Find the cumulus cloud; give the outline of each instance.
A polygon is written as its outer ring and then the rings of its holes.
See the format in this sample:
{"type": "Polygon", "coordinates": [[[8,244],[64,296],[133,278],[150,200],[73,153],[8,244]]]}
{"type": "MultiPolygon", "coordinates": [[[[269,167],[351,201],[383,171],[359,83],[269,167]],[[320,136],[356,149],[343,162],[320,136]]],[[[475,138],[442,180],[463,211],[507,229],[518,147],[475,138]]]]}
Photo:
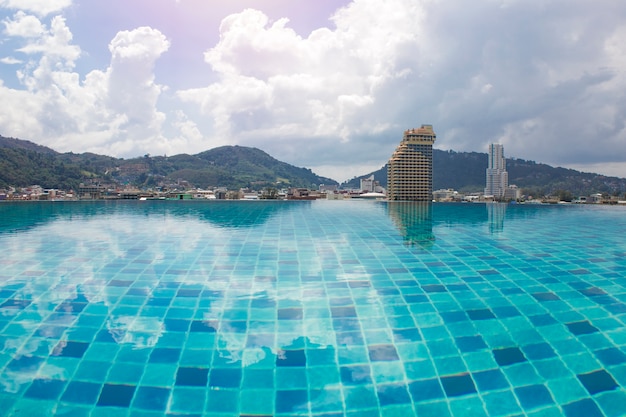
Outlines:
{"type": "Polygon", "coordinates": [[[157,102],[164,88],[155,82],[154,69],[155,63],[160,56],[168,50],[170,43],[160,31],[146,26],[129,31],[120,31],[109,44],[111,55],[110,65],[106,71],[94,70],[87,74],[83,83],[73,74],[65,74],[57,80],[59,85],[66,86],[64,98],[69,99],[65,105],[77,126],[58,135],[58,144],[61,149],[71,150],[81,141],[87,141],[81,148],[111,155],[134,156],[147,152],[166,152],[170,153],[171,149],[162,133],[163,123],[167,117],[157,109],[157,102]]]}
{"type": "MultiPolygon", "coordinates": [[[[30,138],[45,139],[44,128],[49,121],[52,127],[63,117],[64,106],[57,107],[58,101],[62,96],[62,86],[57,85],[59,80],[70,73],[65,72],[74,68],[75,61],[80,55],[80,48],[71,44],[72,36],[62,17],[55,16],[48,27],[33,16],[17,13],[12,21],[4,21],[9,33],[24,39],[25,44],[16,51],[29,58],[17,72],[18,79],[24,86],[26,90],[16,90],[0,85],[0,96],[2,100],[14,104],[0,115],[0,124],[4,130],[12,135],[30,138]]],[[[22,60],[10,59],[11,63],[16,64],[22,60]]]]}
{"type": "Polygon", "coordinates": [[[35,54],[39,53],[44,54],[49,57],[54,57],[60,60],[65,60],[70,66],[78,58],[80,51],[79,47],[71,44],[72,40],[72,33],[66,25],[65,18],[56,15],[51,22],[50,29],[46,32],[31,34],[31,37],[41,35],[36,42],[30,43],[17,51],[27,54],[35,54]]]}
{"type": "Polygon", "coordinates": [[[22,43],[1,62],[19,66],[18,75],[25,90],[14,90],[0,84],[0,98],[20,104],[0,115],[2,132],[40,141],[60,150],[94,151],[121,156],[199,151],[224,144],[238,144],[258,147],[278,158],[340,180],[383,166],[406,129],[430,122],[438,133],[437,148],[484,152],[488,143],[504,143],[506,155],[561,165],[609,162],[626,164],[626,71],[626,3],[603,1],[596,3],[560,0],[546,4],[519,0],[482,2],[469,5],[466,1],[354,0],[310,33],[305,33],[286,18],[272,20],[269,13],[249,8],[222,19],[218,40],[205,46],[205,67],[184,70],[205,73],[207,83],[181,91],[168,91],[166,78],[157,78],[154,74],[177,74],[176,63],[163,60],[170,50],[182,47],[174,36],[171,41],[155,26],[119,32],[109,44],[110,66],[78,74],[76,67],[83,53],[73,41],[65,20],[60,15],[47,19],[45,4],[57,11],[71,5],[70,1],[16,3],[5,0],[1,7],[15,7],[16,14],[3,20],[5,35],[22,43]],[[160,73],[158,65],[171,65],[160,73]]]}
{"type": "MultiPolygon", "coordinates": [[[[608,141],[608,130],[615,129],[612,113],[622,107],[625,82],[623,71],[611,63],[624,42],[614,51],[607,50],[606,42],[616,37],[626,11],[624,7],[591,8],[583,2],[575,2],[565,7],[559,2],[544,5],[522,2],[510,2],[506,8],[493,8],[488,2],[475,5],[467,19],[457,19],[451,7],[431,7],[429,13],[437,27],[455,27],[449,35],[439,28],[435,42],[446,54],[441,56],[437,66],[442,70],[442,76],[432,78],[433,83],[445,94],[436,98],[439,111],[434,122],[445,129],[441,142],[445,147],[484,151],[488,142],[502,142],[509,155],[559,163],[572,162],[576,159],[606,158],[614,152],[608,141]],[[598,141],[604,142],[605,146],[598,146],[598,141]],[[490,85],[487,92],[484,85],[490,85]]],[[[620,147],[626,150],[626,143],[620,140],[620,147]]]]}
{"type": "Polygon", "coordinates": [[[21,64],[24,62],[14,57],[8,56],[10,57],[5,57],[0,59],[0,62],[4,64],[10,65],[14,65],[21,64]]]}
{"type": "Polygon", "coordinates": [[[75,71],[76,60],[81,56],[81,49],[72,43],[73,37],[62,16],[54,16],[48,25],[36,17],[19,12],[10,20],[4,22],[8,34],[24,39],[23,44],[16,51],[28,57],[29,61],[17,71],[17,77],[26,90],[13,90],[0,85],[0,98],[16,104],[0,116],[0,124],[5,132],[9,132],[14,136],[36,140],[61,151],[90,151],[113,155],[136,156],[150,147],[155,152],[162,151],[171,153],[172,149],[162,133],[165,114],[157,110],[157,101],[164,88],[155,82],[154,68],[156,60],[171,46],[165,36],[158,30],[146,27],[120,32],[110,42],[111,61],[107,70],[93,70],[83,77],[75,71]]]}
{"type": "Polygon", "coordinates": [[[7,18],[2,21],[5,26],[4,33],[9,36],[17,36],[27,38],[39,37],[45,32],[45,28],[37,17],[29,15],[22,11],[18,11],[13,17],[12,19],[7,18]]]}
{"type": "Polygon", "coordinates": [[[126,120],[125,126],[126,130],[120,140],[135,137],[148,139],[158,137],[165,115],[156,110],[156,103],[163,88],[155,83],[154,66],[157,59],[169,49],[170,43],[163,34],[157,30],[147,27],[143,27],[130,31],[119,32],[111,42],[109,48],[112,56],[111,65],[106,75],[107,79],[107,106],[118,114],[125,116],[126,120]]]}
{"type": "Polygon", "coordinates": [[[504,143],[508,155],[563,164],[589,159],[614,160],[626,151],[624,128],[626,34],[621,23],[626,16],[626,6],[604,3],[599,7],[582,2],[541,4],[522,2],[485,2],[470,6],[460,1],[444,2],[387,1],[359,0],[338,11],[332,19],[334,28],[321,28],[302,38],[283,19],[272,22],[262,11],[246,10],[223,19],[219,42],[205,53],[205,60],[219,76],[219,81],[206,87],[178,92],[183,101],[197,103],[221,136],[245,144],[256,144],[273,154],[314,167],[321,154],[334,165],[349,158],[362,166],[381,166],[400,139],[402,130],[424,123],[433,123],[439,135],[437,147],[482,152],[490,142],[504,143]]]}
{"type": "Polygon", "coordinates": [[[18,10],[23,10],[35,13],[40,16],[45,16],[62,10],[72,5],[72,0],[0,0],[0,7],[3,8],[18,10]]]}
{"type": "Polygon", "coordinates": [[[424,18],[422,9],[416,2],[399,0],[385,3],[367,1],[355,2],[334,16],[335,29],[320,28],[304,39],[290,28],[286,19],[270,22],[268,17],[260,11],[249,9],[224,19],[220,28],[220,42],[205,53],[206,62],[220,75],[220,81],[207,87],[178,92],[181,99],[198,103],[207,115],[211,116],[219,133],[245,144],[261,142],[265,149],[291,159],[305,148],[330,151],[338,141],[349,143],[357,137],[379,133],[389,127],[389,122],[380,111],[382,92],[386,85],[401,81],[414,71],[414,57],[408,50],[420,36],[419,23],[424,18]]]}

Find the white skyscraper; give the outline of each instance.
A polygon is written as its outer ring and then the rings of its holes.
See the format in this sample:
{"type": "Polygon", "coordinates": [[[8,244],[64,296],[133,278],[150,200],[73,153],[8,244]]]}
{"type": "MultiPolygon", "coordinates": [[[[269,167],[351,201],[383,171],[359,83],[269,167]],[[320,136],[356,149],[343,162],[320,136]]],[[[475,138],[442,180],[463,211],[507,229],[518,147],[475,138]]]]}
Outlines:
{"type": "Polygon", "coordinates": [[[503,149],[503,145],[499,144],[489,144],[488,161],[488,167],[486,171],[486,187],[484,193],[486,195],[494,196],[496,198],[503,198],[508,187],[508,174],[506,170],[506,164],[503,149]]]}
{"type": "Polygon", "coordinates": [[[374,175],[369,176],[371,177],[361,179],[360,182],[360,190],[366,192],[374,192],[375,190],[375,184],[374,175]]]}

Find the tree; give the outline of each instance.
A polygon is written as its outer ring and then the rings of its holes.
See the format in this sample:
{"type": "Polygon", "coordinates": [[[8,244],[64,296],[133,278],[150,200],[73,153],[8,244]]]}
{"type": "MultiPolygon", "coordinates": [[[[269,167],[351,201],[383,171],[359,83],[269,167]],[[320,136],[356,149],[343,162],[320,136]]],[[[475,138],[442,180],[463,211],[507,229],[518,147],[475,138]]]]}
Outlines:
{"type": "Polygon", "coordinates": [[[569,191],[565,190],[559,190],[555,193],[558,197],[559,201],[570,202],[574,199],[574,198],[573,194],[569,191]]]}
{"type": "Polygon", "coordinates": [[[261,197],[261,199],[277,199],[278,197],[278,190],[272,187],[268,187],[263,190],[261,197]]]}

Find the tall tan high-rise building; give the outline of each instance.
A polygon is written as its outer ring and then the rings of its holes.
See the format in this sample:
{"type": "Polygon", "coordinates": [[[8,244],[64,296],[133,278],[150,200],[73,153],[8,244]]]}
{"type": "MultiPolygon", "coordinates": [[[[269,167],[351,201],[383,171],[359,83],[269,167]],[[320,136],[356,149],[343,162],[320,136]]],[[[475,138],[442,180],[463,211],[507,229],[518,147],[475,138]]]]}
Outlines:
{"type": "Polygon", "coordinates": [[[436,138],[432,125],[423,125],[419,128],[406,130],[402,140],[389,160],[388,165],[387,198],[391,201],[432,201],[432,175],[433,167],[432,148],[436,138]]]}

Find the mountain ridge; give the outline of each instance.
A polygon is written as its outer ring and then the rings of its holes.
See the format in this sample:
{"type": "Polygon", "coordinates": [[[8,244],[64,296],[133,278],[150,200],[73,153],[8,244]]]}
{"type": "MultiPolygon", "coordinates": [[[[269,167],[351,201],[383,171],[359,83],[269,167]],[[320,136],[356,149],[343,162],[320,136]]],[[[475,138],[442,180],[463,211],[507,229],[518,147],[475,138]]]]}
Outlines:
{"type": "Polygon", "coordinates": [[[22,187],[37,184],[45,188],[76,189],[81,182],[111,183],[141,187],[154,187],[186,181],[194,186],[203,188],[220,186],[232,189],[247,188],[286,187],[315,188],[321,184],[339,184],[335,180],[317,175],[309,169],[294,166],[276,159],[260,149],[235,145],[210,149],[194,155],[182,154],[152,157],[148,154],[141,157],[127,159],[117,158],[90,153],[76,154],[71,152],[59,153],[52,149],[19,139],[0,137],[0,189],[12,186],[22,187]]]}
{"type": "MultiPolygon", "coordinates": [[[[626,192],[626,179],[594,173],[588,173],[560,167],[553,167],[549,165],[532,161],[515,158],[506,158],[506,169],[509,175],[509,184],[518,186],[525,195],[543,196],[563,192],[569,192],[575,195],[590,195],[596,193],[605,193],[613,195],[626,192]]],[[[433,189],[453,189],[463,192],[482,192],[485,186],[486,178],[486,169],[488,165],[488,154],[475,152],[458,152],[433,149],[433,189]]],[[[372,175],[385,188],[387,184],[387,164],[377,170],[342,183],[340,187],[353,188],[359,188],[359,180],[372,175]]]]}
{"type": "MultiPolygon", "coordinates": [[[[279,161],[260,149],[236,145],[213,148],[194,155],[180,154],[169,156],[151,156],[147,154],[142,157],[124,159],[90,153],[60,153],[50,148],[25,140],[0,136],[0,189],[12,186],[23,187],[37,184],[45,188],[76,189],[80,183],[94,182],[136,186],[142,188],[157,187],[161,184],[187,182],[194,186],[202,188],[222,186],[232,189],[245,188],[263,189],[268,187],[281,188],[286,187],[315,188],[321,184],[332,185],[340,184],[332,179],[316,175],[311,169],[298,167],[279,161]]],[[[527,195],[548,195],[564,191],[577,195],[589,195],[595,193],[617,194],[626,192],[626,179],[578,171],[515,158],[507,158],[508,184],[515,184],[527,195]]],[[[451,188],[463,192],[482,192],[485,182],[485,171],[488,161],[487,153],[446,151],[433,149],[433,186],[434,190],[451,188]]],[[[359,180],[374,175],[381,185],[386,186],[386,163],[381,169],[354,178],[341,184],[342,188],[360,188],[359,180]]]]}
{"type": "Polygon", "coordinates": [[[5,137],[0,134],[0,148],[20,149],[33,151],[50,154],[58,154],[58,152],[48,147],[40,145],[30,141],[9,137],[5,137]]]}

